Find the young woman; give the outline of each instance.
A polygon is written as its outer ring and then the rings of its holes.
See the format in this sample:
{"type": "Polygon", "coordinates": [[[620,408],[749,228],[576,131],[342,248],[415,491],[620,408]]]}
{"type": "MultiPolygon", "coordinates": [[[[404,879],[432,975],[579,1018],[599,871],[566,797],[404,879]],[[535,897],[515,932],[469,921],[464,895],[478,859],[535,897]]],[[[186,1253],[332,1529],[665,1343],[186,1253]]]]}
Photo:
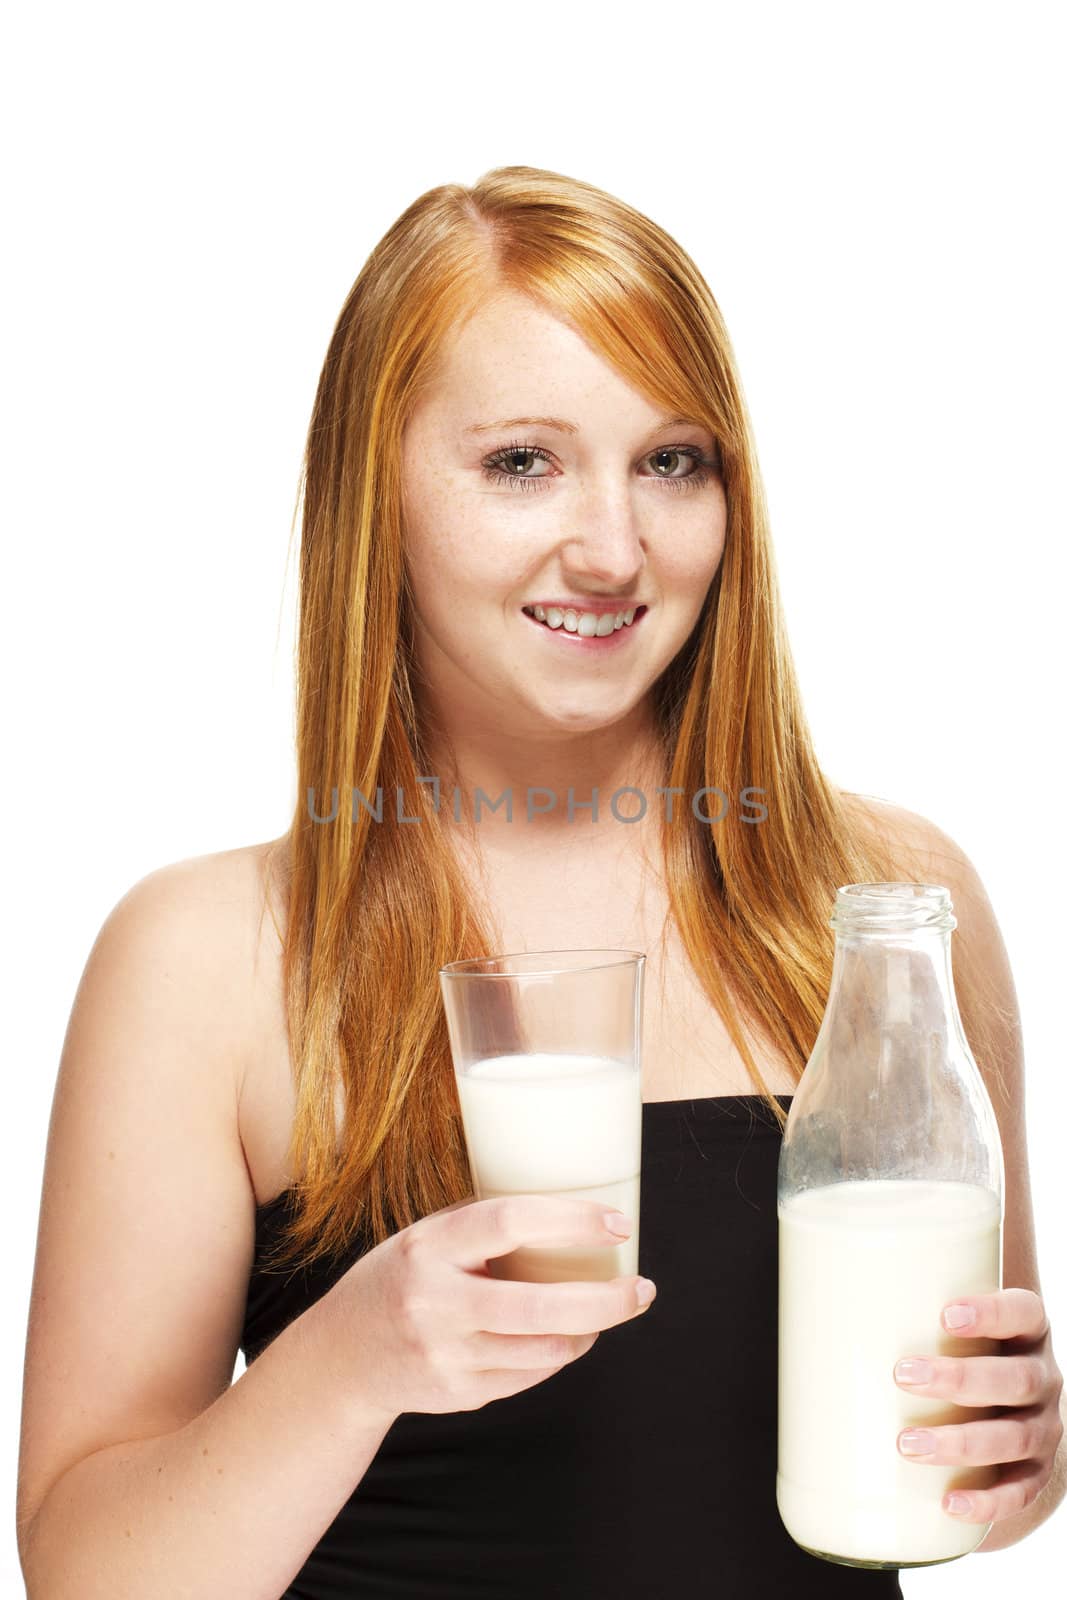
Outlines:
{"type": "Polygon", "coordinates": [[[1018,1539],[1063,1495],[1059,1376],[1040,1295],[1028,1185],[1017,1005],[998,927],[974,868],[950,838],[922,817],[840,789],[817,765],[784,633],[754,446],[728,337],[705,280],[677,244],[645,216],[587,184],[521,166],[427,192],[392,225],[357,278],[331,338],[308,431],[300,577],[297,811],[282,839],[164,867],[133,887],[103,924],[73,1005],[50,1126],[28,1343],[19,1488],[20,1549],[31,1597],[226,1594],[230,1600],[356,1596],[688,1596],[717,1583],[724,1594],[900,1594],[897,1576],[820,1562],[790,1540],[776,1511],[776,1171],[782,1124],[822,1018],[834,950],[828,919],[837,885],[904,878],[948,885],[956,908],[955,977],[965,1027],[995,1104],[1008,1168],[1003,1293],[975,1296],[976,1333],[1010,1341],[997,1359],[938,1362],[924,1393],[1000,1410],[1000,1419],[935,1430],[936,1461],[1003,1462],[997,1486],[975,1496],[968,1519],[996,1522],[982,1549],[1018,1539]],[[605,946],[646,951],[641,1268],[656,1296],[642,1305],[638,1279],[526,1286],[493,1279],[486,1262],[520,1244],[611,1243],[603,1206],[542,1196],[474,1202],[437,975],[445,962],[490,952],[605,946]]]}

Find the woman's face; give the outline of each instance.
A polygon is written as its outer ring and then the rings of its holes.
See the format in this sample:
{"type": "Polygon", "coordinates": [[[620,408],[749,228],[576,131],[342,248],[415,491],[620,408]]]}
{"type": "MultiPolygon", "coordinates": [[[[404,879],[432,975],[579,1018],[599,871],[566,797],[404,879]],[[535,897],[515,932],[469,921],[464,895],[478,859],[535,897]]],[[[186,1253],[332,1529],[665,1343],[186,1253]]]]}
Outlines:
{"type": "Polygon", "coordinates": [[[526,297],[508,291],[483,306],[453,336],[438,386],[422,397],[404,432],[402,462],[406,558],[415,611],[415,650],[420,674],[445,724],[534,738],[603,728],[631,713],[688,639],[722,556],[727,516],[714,436],[697,423],[672,423],[593,352],[577,332],[526,297]],[[632,625],[589,639],[582,608],[602,614],[640,607],[632,625]],[[526,613],[533,605],[578,611],[579,632],[550,627],[526,613]]]}

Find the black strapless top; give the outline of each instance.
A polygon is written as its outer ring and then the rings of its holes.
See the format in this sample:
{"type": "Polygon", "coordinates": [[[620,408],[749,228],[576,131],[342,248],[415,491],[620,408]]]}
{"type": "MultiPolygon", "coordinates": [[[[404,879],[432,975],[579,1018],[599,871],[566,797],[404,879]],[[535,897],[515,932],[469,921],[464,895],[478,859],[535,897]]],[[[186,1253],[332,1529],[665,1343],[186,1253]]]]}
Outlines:
{"type": "MultiPolygon", "coordinates": [[[[788,1536],[777,1511],[777,1166],[782,1135],[761,1097],[749,1094],[644,1104],[638,1270],[657,1284],[657,1296],[646,1314],[601,1332],[591,1350],[539,1384],[470,1412],[404,1414],[394,1423],[355,1491],[313,1550],[281,1600],[742,1600],[902,1596],[897,1571],[848,1568],[807,1554],[788,1536]]],[[[240,1347],[248,1364],[291,1321],[329,1289],[366,1248],[357,1244],[348,1260],[268,1276],[260,1260],[283,1220],[288,1190],[257,1210],[256,1247],[240,1347]]],[[[776,1097],[787,1112],[793,1096],[776,1097]]]]}

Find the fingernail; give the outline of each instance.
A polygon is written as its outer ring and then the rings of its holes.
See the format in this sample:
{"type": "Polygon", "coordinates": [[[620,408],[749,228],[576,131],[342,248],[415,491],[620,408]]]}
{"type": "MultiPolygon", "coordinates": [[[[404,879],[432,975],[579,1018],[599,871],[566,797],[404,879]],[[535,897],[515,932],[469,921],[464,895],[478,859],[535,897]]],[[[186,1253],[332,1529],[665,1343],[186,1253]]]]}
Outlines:
{"type": "Polygon", "coordinates": [[[632,1219],[619,1211],[615,1211],[606,1215],[604,1219],[605,1227],[611,1232],[619,1236],[626,1236],[633,1231],[634,1223],[632,1219]]]}
{"type": "Polygon", "coordinates": [[[895,1376],[898,1381],[908,1384],[921,1384],[929,1382],[933,1375],[933,1369],[931,1363],[922,1359],[906,1359],[898,1362],[895,1368],[895,1376]]]}
{"type": "Polygon", "coordinates": [[[931,1454],[935,1447],[935,1442],[930,1432],[919,1430],[910,1430],[902,1433],[899,1440],[900,1448],[904,1453],[911,1455],[931,1454]]]}
{"type": "Polygon", "coordinates": [[[955,1492],[948,1496],[946,1510],[952,1514],[967,1514],[971,1512],[973,1503],[969,1495],[955,1492]]]}
{"type": "Polygon", "coordinates": [[[636,1296],[639,1304],[646,1307],[652,1300],[656,1293],[656,1285],[650,1280],[642,1277],[637,1280],[636,1289],[636,1296]]]}
{"type": "Polygon", "coordinates": [[[975,1307],[962,1304],[954,1304],[947,1307],[944,1312],[944,1322],[950,1328],[958,1328],[970,1325],[974,1323],[976,1316],[975,1307]]]}

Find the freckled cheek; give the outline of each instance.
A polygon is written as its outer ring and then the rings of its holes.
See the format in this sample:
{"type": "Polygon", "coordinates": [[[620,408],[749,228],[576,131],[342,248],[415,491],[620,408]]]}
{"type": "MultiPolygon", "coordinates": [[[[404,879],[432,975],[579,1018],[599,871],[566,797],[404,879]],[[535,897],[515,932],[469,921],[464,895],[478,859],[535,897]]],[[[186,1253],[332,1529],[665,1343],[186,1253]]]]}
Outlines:
{"type": "Polygon", "coordinates": [[[520,557],[497,532],[479,525],[476,518],[443,517],[431,528],[421,528],[409,538],[406,558],[417,607],[426,618],[454,616],[456,606],[502,607],[521,582],[520,557]]]}
{"type": "Polygon", "coordinates": [[[555,535],[532,517],[511,520],[501,516],[499,506],[489,503],[491,496],[460,496],[446,511],[446,519],[439,524],[437,545],[442,567],[447,566],[446,580],[458,591],[498,607],[514,602],[530,574],[540,569],[547,551],[554,546],[555,535]]]}
{"type": "Polygon", "coordinates": [[[709,545],[707,538],[686,547],[676,547],[660,560],[657,567],[657,582],[663,593],[681,604],[699,607],[721,563],[723,546],[718,542],[709,545]]]}
{"type": "Polygon", "coordinates": [[[721,515],[693,529],[690,537],[676,544],[669,557],[679,589],[700,589],[703,594],[715,576],[721,564],[726,538],[726,509],[724,504],[721,515]]]}

